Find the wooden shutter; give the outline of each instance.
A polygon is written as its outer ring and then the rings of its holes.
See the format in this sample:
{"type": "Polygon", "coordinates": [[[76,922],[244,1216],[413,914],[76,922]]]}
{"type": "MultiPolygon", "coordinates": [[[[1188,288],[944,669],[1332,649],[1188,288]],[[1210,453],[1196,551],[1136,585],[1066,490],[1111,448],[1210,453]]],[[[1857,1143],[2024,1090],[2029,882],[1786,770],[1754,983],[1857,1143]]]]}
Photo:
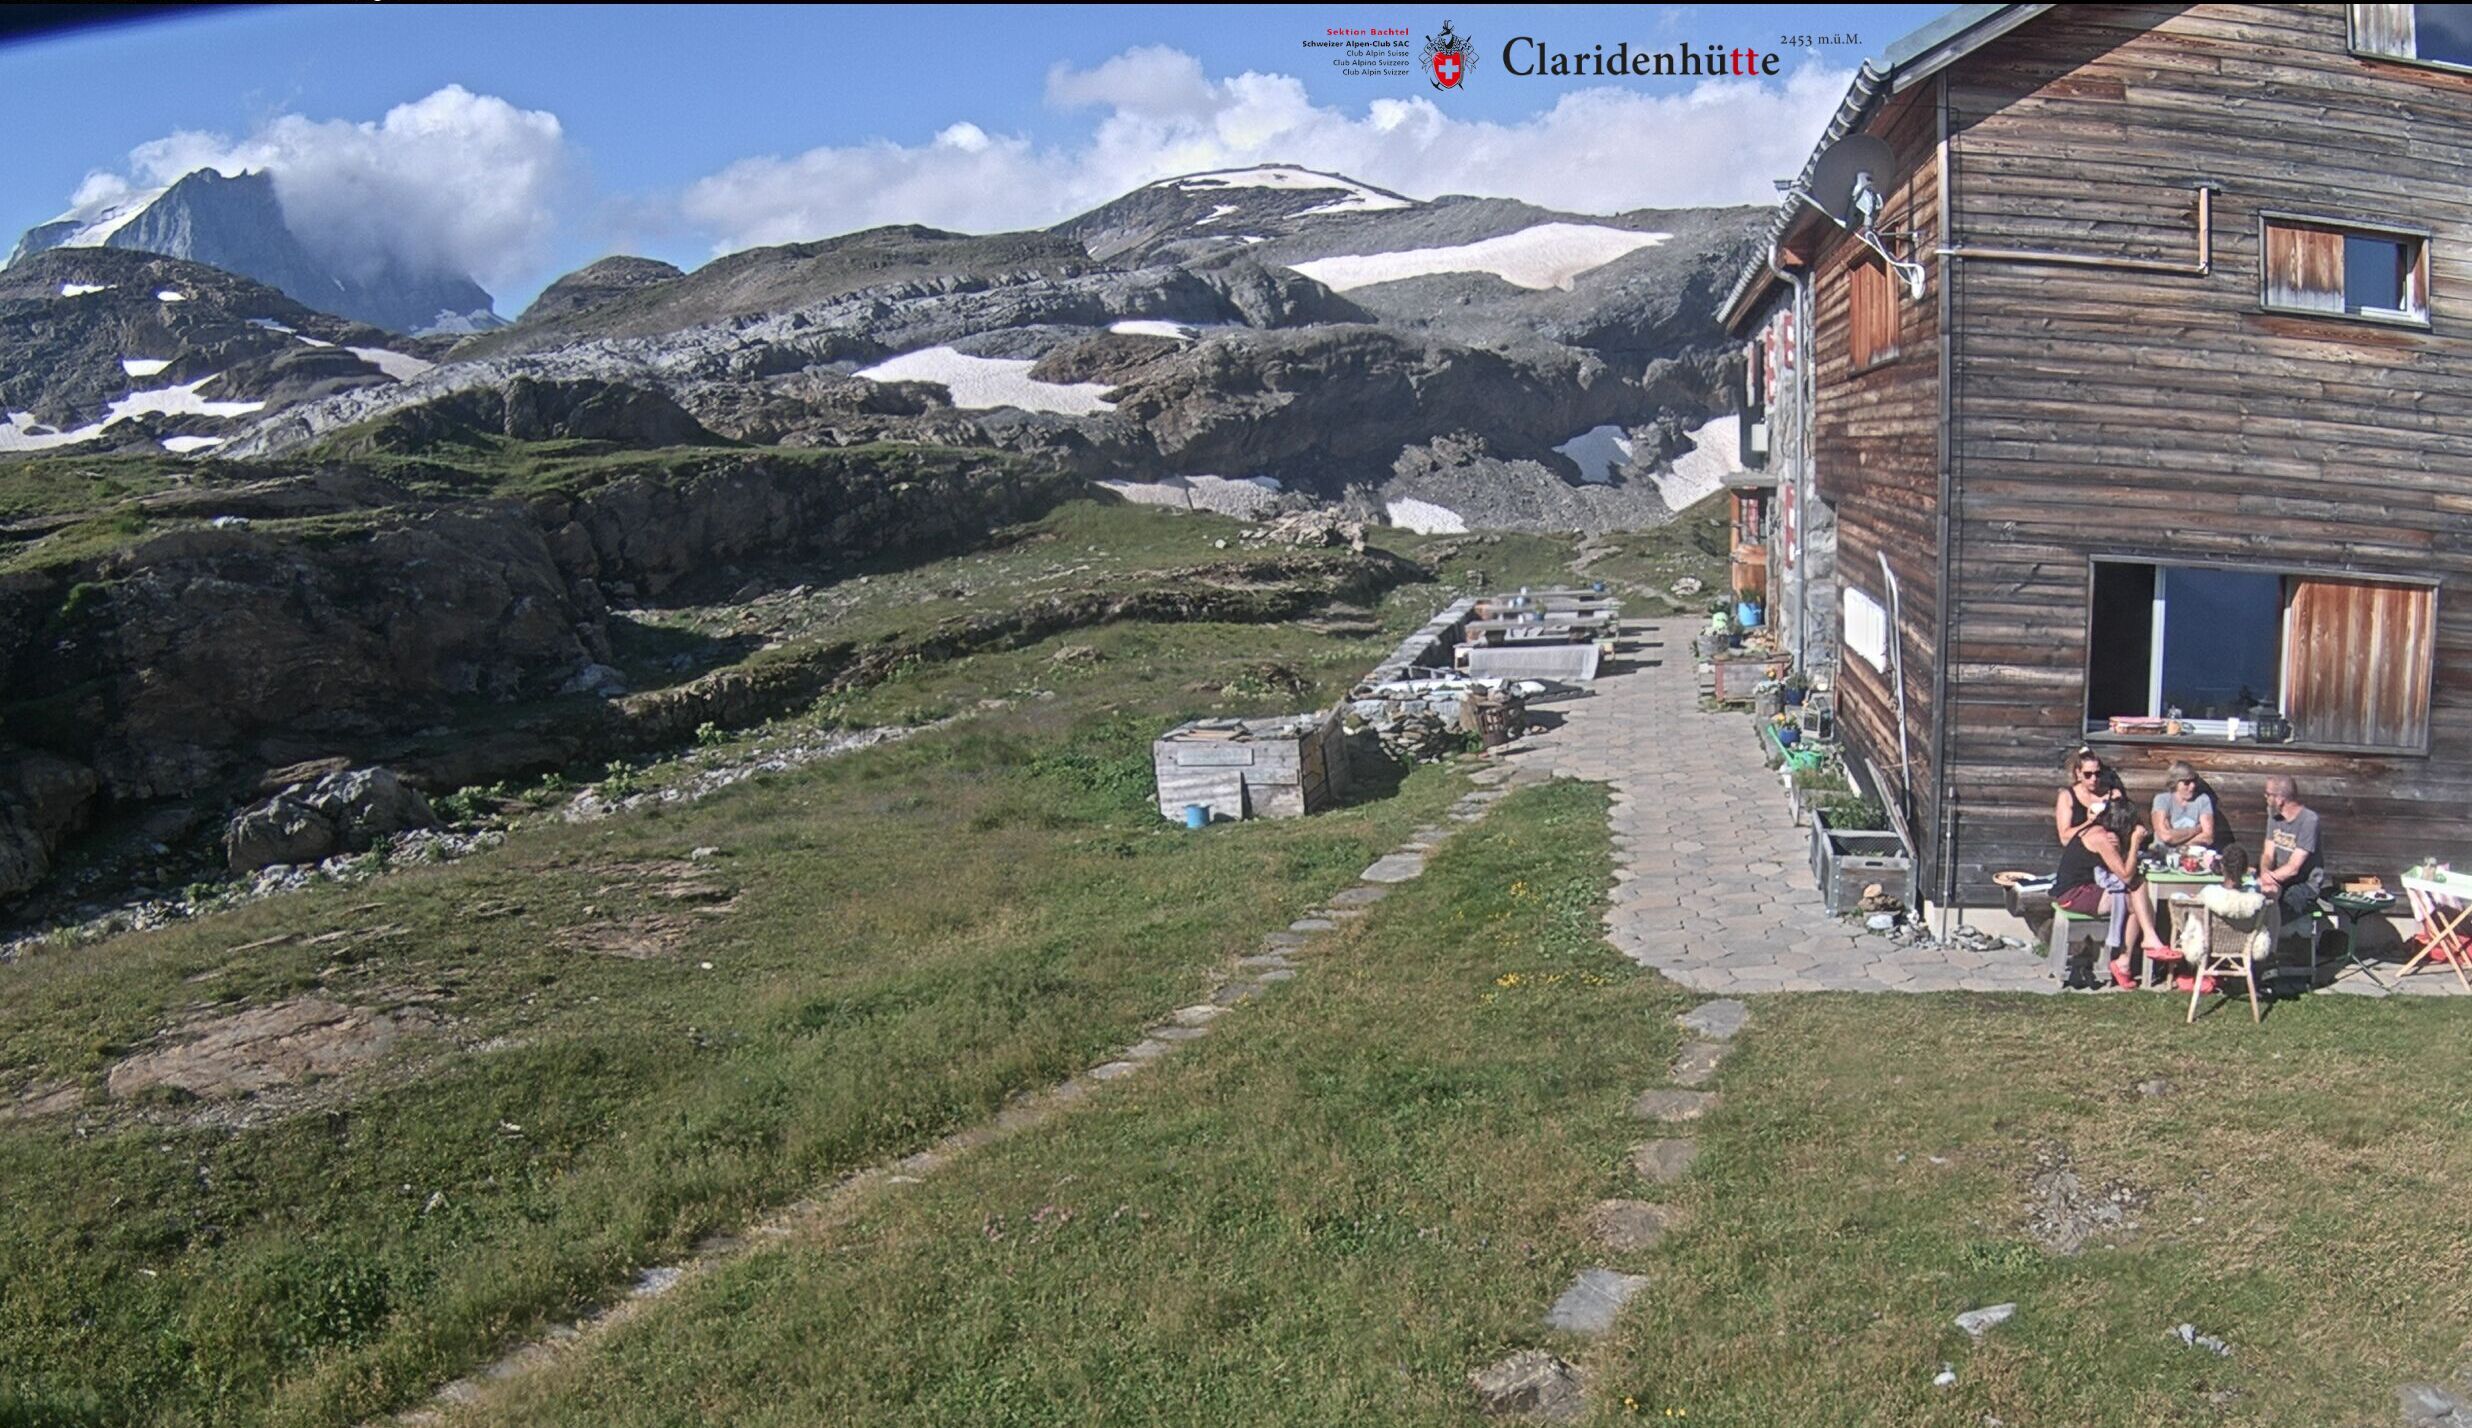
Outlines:
{"type": "Polygon", "coordinates": [[[2270,223],[2265,226],[2266,302],[2268,306],[2340,313],[2345,311],[2345,252],[2343,235],[2338,231],[2270,223]]]}
{"type": "Polygon", "coordinates": [[[2417,54],[2414,6],[2406,4],[2354,4],[2349,6],[2351,18],[2351,47],[2354,52],[2410,59],[2417,54]]]}
{"type": "Polygon", "coordinates": [[[2286,631],[2284,708],[2297,738],[2309,742],[2418,749],[2426,746],[2434,655],[2435,591],[2429,587],[2298,577],[2292,579],[2286,631]]]}
{"type": "Polygon", "coordinates": [[[1898,354],[1899,307],[1895,279],[1877,259],[1867,256],[1848,268],[1848,298],[1852,365],[1857,371],[1893,358],[1898,354]]]}

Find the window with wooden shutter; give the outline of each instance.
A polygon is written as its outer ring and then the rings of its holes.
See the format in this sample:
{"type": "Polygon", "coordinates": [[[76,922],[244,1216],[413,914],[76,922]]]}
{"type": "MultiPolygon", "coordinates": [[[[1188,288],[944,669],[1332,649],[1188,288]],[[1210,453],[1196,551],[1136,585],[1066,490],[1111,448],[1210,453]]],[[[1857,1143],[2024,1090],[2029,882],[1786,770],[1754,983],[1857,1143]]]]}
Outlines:
{"type": "Polygon", "coordinates": [[[2312,743],[2419,749],[2426,747],[2434,660],[2435,590],[2429,587],[2309,576],[2290,578],[2286,624],[2284,709],[2296,739],[2312,743]]]}
{"type": "Polygon", "coordinates": [[[1859,371],[1898,356],[1898,332],[1900,312],[1895,278],[1877,258],[1867,255],[1849,266],[1847,283],[1852,366],[1859,371]]]}
{"type": "Polygon", "coordinates": [[[2356,227],[2269,215],[2262,224],[2262,302],[2269,309],[2427,326],[2429,321],[2427,236],[2407,231],[2356,227]]]}
{"type": "Polygon", "coordinates": [[[2472,68],[2472,5],[2438,5],[2357,4],[2349,6],[2351,25],[2351,49],[2358,54],[2444,67],[2472,68]]]}
{"type": "Polygon", "coordinates": [[[2094,561],[2088,628],[2087,733],[2215,740],[2257,736],[2264,715],[2278,715],[2293,741],[2318,747],[2426,751],[2435,665],[2435,588],[2427,585],[2221,566],[2171,566],[2139,561],[2094,561]]]}

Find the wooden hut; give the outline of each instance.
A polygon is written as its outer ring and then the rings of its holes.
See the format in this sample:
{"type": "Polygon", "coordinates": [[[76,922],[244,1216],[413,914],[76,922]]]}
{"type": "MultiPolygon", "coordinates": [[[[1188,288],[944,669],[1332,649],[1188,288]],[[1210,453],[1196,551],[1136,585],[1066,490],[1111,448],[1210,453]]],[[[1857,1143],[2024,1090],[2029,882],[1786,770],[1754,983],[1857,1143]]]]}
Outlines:
{"type": "Polygon", "coordinates": [[[1905,820],[1926,898],[1946,904],[1996,901],[1995,870],[2049,865],[2059,759],[2082,740],[2116,765],[2140,800],[2183,758],[2208,776],[2242,841],[2257,844],[2263,780],[2289,774],[2321,817],[2335,868],[2391,871],[2433,854],[2472,857],[2472,324],[2472,40],[2435,6],[1966,6],[1862,67],[1803,179],[1847,135],[1886,144],[1870,244],[1790,194],[1723,309],[1766,373],[1762,422],[1781,500],[1801,507],[1770,530],[1836,607],[1783,611],[1810,652],[1835,655],[1841,737],[1905,820]]]}

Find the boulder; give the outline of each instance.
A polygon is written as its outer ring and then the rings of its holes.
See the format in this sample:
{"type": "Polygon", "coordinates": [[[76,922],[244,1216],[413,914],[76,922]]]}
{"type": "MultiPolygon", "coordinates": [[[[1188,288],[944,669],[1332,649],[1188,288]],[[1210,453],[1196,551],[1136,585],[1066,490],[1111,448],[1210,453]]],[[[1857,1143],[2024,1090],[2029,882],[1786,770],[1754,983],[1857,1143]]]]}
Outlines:
{"type": "Polygon", "coordinates": [[[85,823],[99,782],[92,768],[41,751],[0,749],[0,900],[34,887],[50,872],[52,851],[85,823]]]}
{"type": "Polygon", "coordinates": [[[438,820],[424,798],[389,769],[373,767],[326,774],[309,783],[295,784],[234,816],[226,830],[225,846],[228,865],[234,872],[249,872],[275,864],[313,864],[336,853],[366,851],[380,837],[410,829],[438,827],[438,820]]]}

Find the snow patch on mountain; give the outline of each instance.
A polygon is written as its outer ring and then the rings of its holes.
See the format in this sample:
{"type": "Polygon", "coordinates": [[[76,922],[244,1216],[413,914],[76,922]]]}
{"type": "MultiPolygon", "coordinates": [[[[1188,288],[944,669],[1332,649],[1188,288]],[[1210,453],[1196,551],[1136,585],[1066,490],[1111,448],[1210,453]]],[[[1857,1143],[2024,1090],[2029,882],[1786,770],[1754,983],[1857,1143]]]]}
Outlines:
{"type": "Polygon", "coordinates": [[[163,438],[160,445],[174,454],[189,455],[224,444],[226,438],[214,436],[190,435],[181,435],[163,438]]]}
{"type": "Polygon", "coordinates": [[[73,298],[109,290],[116,286],[115,284],[86,284],[70,282],[63,283],[60,289],[60,295],[65,298],[73,298]]]}
{"type": "Polygon", "coordinates": [[[0,452],[44,450],[94,439],[115,423],[133,417],[150,414],[225,417],[247,415],[264,409],[265,401],[221,401],[202,398],[199,389],[216,378],[212,375],[184,384],[166,388],[132,392],[112,402],[103,417],[82,427],[64,431],[42,426],[30,413],[12,412],[0,427],[0,452]]]}
{"type": "Polygon", "coordinates": [[[97,247],[105,245],[112,236],[136,218],[168,191],[168,187],[157,187],[75,206],[43,226],[66,223],[81,225],[57,246],[68,247],[97,247]]]}
{"type": "Polygon", "coordinates": [[[155,295],[158,301],[169,303],[189,300],[187,294],[175,289],[163,289],[157,291],[155,295]]]}
{"type": "Polygon", "coordinates": [[[398,381],[408,381],[430,370],[435,364],[416,357],[386,349],[351,347],[347,351],[398,381]]]}
{"type": "Polygon", "coordinates": [[[134,378],[157,376],[170,365],[170,359],[133,358],[123,357],[120,361],[125,373],[134,378]]]}
{"type": "Polygon", "coordinates": [[[1389,522],[1394,526],[1419,534],[1463,534],[1469,530],[1460,514],[1445,507],[1414,498],[1400,498],[1387,501],[1386,511],[1389,522]]]}
{"type": "Polygon", "coordinates": [[[1174,476],[1155,482],[1102,481],[1097,484],[1133,504],[1205,511],[1250,520],[1268,512],[1277,502],[1283,488],[1275,478],[1261,477],[1230,479],[1214,475],[1174,476]]]}
{"type": "Polygon", "coordinates": [[[1740,473],[1739,416],[1726,414],[1688,432],[1694,448],[1673,460],[1671,473],[1661,473],[1652,477],[1668,507],[1679,512],[1721,488],[1727,475],[1740,473]]]}
{"type": "Polygon", "coordinates": [[[1638,250],[1667,241],[1672,234],[1555,221],[1463,245],[1369,254],[1337,256],[1290,264],[1291,269],[1340,293],[1385,282],[1444,273],[1488,272],[1513,285],[1531,290],[1570,289],[1578,276],[1638,250]]]}
{"type": "Polygon", "coordinates": [[[1616,474],[1634,458],[1635,448],[1625,428],[1618,425],[1601,425],[1553,448],[1556,452],[1573,461],[1579,468],[1582,481],[1594,484],[1609,484],[1616,474]]]}
{"type": "Polygon", "coordinates": [[[1412,201],[1339,176],[1285,166],[1268,166],[1249,169],[1208,172],[1159,182],[1153,187],[1171,187],[1190,192],[1215,189],[1262,188],[1289,191],[1340,190],[1345,196],[1332,203],[1305,211],[1309,213],[1365,212],[1403,209],[1415,206],[1412,201]]]}
{"type": "Polygon", "coordinates": [[[1036,362],[1025,359],[986,358],[963,354],[949,346],[936,346],[904,354],[854,374],[873,382],[922,382],[944,385],[956,409],[973,410],[1006,407],[1071,415],[1090,415],[1114,410],[1113,404],[1102,399],[1108,383],[1057,384],[1033,380],[1028,374],[1036,362]]]}

